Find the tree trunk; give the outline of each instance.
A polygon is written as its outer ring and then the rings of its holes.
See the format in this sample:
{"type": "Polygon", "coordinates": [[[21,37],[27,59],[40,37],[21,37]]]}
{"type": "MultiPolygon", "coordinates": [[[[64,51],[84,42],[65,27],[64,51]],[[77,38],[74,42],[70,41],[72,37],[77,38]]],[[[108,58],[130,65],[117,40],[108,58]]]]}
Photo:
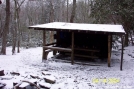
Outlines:
{"type": "Polygon", "coordinates": [[[128,36],[129,32],[129,28],[128,30],[129,26],[127,21],[126,23],[124,19],[123,27],[126,33],[125,36],[124,48],[125,47],[129,46],[128,45],[129,39],[128,41],[129,34],[128,36]]]}
{"type": "Polygon", "coordinates": [[[0,16],[0,39],[2,36],[3,29],[2,31],[3,27],[3,23],[2,19],[3,17],[1,13],[2,13],[1,11],[0,16]]]}
{"type": "Polygon", "coordinates": [[[76,10],[76,0],[73,0],[73,6],[71,15],[70,22],[73,23],[74,21],[75,14],[76,10]]]}
{"type": "Polygon", "coordinates": [[[68,21],[68,7],[69,1],[67,0],[67,23],[68,21]]]}
{"type": "Polygon", "coordinates": [[[0,0],[0,4],[2,4],[2,1],[0,0]]]}
{"type": "Polygon", "coordinates": [[[131,36],[132,47],[134,44],[131,32],[129,30],[130,38],[131,36]]]}
{"type": "MultiPolygon", "coordinates": [[[[49,22],[53,22],[54,20],[54,12],[52,0],[50,2],[50,7],[51,5],[50,9],[51,7],[50,16],[49,22]]],[[[53,37],[54,33],[53,31],[50,31],[50,43],[53,43],[54,39],[53,37]]]]}
{"type": "Polygon", "coordinates": [[[17,39],[16,38],[17,34],[16,27],[15,27],[12,33],[13,34],[12,47],[12,56],[15,52],[16,44],[17,39]]]}
{"type": "Polygon", "coordinates": [[[18,37],[17,48],[18,46],[17,50],[17,53],[20,53],[20,19],[19,15],[20,11],[20,8],[18,8],[17,11],[17,22],[18,20],[17,25],[18,32],[17,35],[18,33],[17,39],[18,37]]]}
{"type": "Polygon", "coordinates": [[[9,28],[9,25],[10,21],[9,23],[10,19],[10,0],[6,0],[6,16],[4,29],[3,32],[4,30],[2,37],[3,35],[2,40],[2,45],[1,54],[6,55],[6,50],[7,40],[7,36],[9,28]]]}
{"type": "Polygon", "coordinates": [[[15,7],[14,12],[14,28],[12,34],[13,34],[12,45],[12,56],[15,52],[17,39],[17,21],[16,23],[17,19],[17,10],[16,12],[17,6],[17,2],[18,1],[14,0],[15,7]]]}
{"type": "Polygon", "coordinates": [[[125,47],[129,46],[128,45],[128,32],[126,32],[125,39],[125,47]]]}
{"type": "Polygon", "coordinates": [[[18,45],[17,48],[18,46],[17,53],[20,53],[20,39],[19,38],[17,45],[18,45]]]}
{"type": "Polygon", "coordinates": [[[20,35],[21,37],[20,32],[20,8],[22,4],[23,4],[25,0],[24,0],[19,4],[18,0],[14,0],[15,6],[14,13],[15,11],[14,18],[15,22],[15,26],[14,29],[15,27],[15,32],[13,33],[15,33],[14,37],[15,35],[14,39],[15,38],[13,42],[14,42],[13,45],[12,53],[16,52],[15,51],[16,44],[17,42],[17,53],[20,53],[20,35]]]}

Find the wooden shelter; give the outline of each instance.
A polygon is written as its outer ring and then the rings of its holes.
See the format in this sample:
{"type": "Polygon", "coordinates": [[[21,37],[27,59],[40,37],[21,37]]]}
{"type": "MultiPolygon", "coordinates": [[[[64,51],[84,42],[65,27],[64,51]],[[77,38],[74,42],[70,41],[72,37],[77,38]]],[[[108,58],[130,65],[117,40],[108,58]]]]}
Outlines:
{"type": "MultiPolygon", "coordinates": [[[[102,24],[92,24],[74,23],[57,22],[53,22],[51,23],[43,24],[39,25],[29,26],[29,29],[39,30],[43,30],[43,31],[45,35],[45,31],[56,31],[56,34],[54,34],[54,39],[55,37],[56,42],[48,44],[45,44],[45,37],[44,35],[43,42],[43,59],[45,59],[47,58],[47,54],[52,50],[54,55],[58,52],[62,54],[68,55],[70,54],[72,62],[70,63],[74,64],[74,56],[80,57],[84,57],[93,59],[102,58],[107,58],[108,60],[108,67],[110,67],[111,50],[112,46],[112,35],[120,35],[122,38],[125,33],[124,29],[123,29],[122,25],[118,25],[102,24]]],[[[122,69],[123,51],[122,49],[122,56],[121,65],[121,69],[122,69]]],[[[123,48],[123,45],[122,46],[123,48]]]]}

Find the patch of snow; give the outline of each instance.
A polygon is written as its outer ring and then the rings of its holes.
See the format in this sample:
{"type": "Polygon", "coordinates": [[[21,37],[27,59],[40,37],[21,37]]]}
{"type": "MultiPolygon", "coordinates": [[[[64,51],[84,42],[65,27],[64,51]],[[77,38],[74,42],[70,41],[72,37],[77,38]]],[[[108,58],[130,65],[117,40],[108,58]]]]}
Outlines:
{"type": "MultiPolygon", "coordinates": [[[[99,89],[134,89],[134,46],[128,46],[130,47],[125,47],[124,53],[123,66],[123,71],[120,71],[120,66],[121,50],[116,50],[112,52],[111,59],[111,68],[107,67],[107,62],[99,62],[100,66],[93,66],[89,65],[91,62],[88,65],[88,62],[85,66],[81,60],[79,64],[77,64],[71,65],[71,63],[60,61],[62,59],[51,59],[52,55],[52,53],[49,53],[49,57],[50,56],[46,62],[44,63],[42,63],[42,49],[41,47],[25,49],[21,49],[21,53],[17,53],[14,55],[12,55],[11,48],[12,47],[7,47],[7,55],[0,55],[0,70],[4,70],[5,76],[8,77],[9,76],[13,77],[9,80],[4,79],[2,81],[0,76],[0,82],[5,83],[6,83],[6,85],[4,89],[12,89],[13,87],[13,82],[18,82],[22,80],[27,80],[28,78],[29,82],[32,78],[30,76],[31,74],[39,76],[41,78],[47,77],[48,79],[48,75],[43,75],[42,72],[46,73],[47,74],[52,74],[49,76],[55,76],[53,77],[49,77],[52,79],[56,79],[56,83],[55,84],[51,84],[51,89],[99,89]],[[13,76],[9,73],[11,72],[15,72],[20,73],[20,76],[13,76]],[[118,82],[114,81],[114,79],[118,79],[120,81],[118,82]],[[104,82],[104,81],[106,78],[107,82],[104,82]],[[107,81],[111,81],[111,83],[109,82],[107,81]],[[93,80],[95,79],[96,81],[93,80]]],[[[37,83],[39,84],[41,79],[37,79],[37,83]]],[[[68,60],[66,61],[71,61],[69,60],[68,60]]]]}

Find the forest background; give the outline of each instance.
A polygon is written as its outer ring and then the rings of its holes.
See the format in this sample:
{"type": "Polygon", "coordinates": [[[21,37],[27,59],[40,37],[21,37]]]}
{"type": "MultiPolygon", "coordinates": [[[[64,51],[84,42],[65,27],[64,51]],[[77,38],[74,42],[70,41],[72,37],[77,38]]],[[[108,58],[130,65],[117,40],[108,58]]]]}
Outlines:
{"type": "MultiPolygon", "coordinates": [[[[56,21],[57,22],[69,22],[82,23],[109,24],[121,24],[126,32],[124,45],[127,46],[131,44],[132,45],[134,44],[133,41],[134,18],[134,0],[0,0],[0,54],[2,55],[6,55],[6,47],[8,46],[12,46],[12,54],[16,53],[16,52],[20,53],[20,47],[24,47],[26,48],[33,47],[42,46],[43,40],[43,32],[41,31],[37,31],[29,29],[28,30],[28,26],[34,25],[37,24],[43,24],[56,21]]],[[[45,43],[50,43],[54,41],[53,38],[53,32],[48,31],[45,35],[46,35],[47,42],[45,43]]],[[[119,43],[120,39],[119,41],[120,36],[113,36],[113,41],[114,45],[118,40],[119,43]]]]}

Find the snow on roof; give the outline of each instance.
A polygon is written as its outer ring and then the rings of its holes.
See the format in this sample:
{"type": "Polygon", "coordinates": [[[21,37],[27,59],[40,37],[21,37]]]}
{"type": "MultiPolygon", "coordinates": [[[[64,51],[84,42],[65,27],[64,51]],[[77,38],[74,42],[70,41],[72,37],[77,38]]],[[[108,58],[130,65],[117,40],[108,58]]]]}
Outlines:
{"type": "Polygon", "coordinates": [[[63,29],[61,30],[68,30],[66,29],[70,30],[74,30],[87,31],[94,31],[105,32],[120,33],[125,33],[125,32],[122,25],[118,25],[104,24],[91,24],[77,23],[73,23],[59,22],[53,22],[51,23],[43,24],[31,26],[29,26],[29,28],[42,29],[56,29],[56,31],[63,29]]]}

